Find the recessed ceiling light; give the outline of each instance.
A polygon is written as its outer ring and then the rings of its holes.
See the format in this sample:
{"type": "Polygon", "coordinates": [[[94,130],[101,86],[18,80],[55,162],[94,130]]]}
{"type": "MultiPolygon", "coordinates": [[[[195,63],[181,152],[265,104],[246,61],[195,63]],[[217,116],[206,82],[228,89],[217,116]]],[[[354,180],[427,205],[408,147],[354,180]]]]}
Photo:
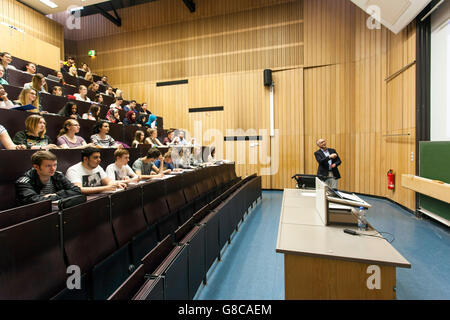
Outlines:
{"type": "Polygon", "coordinates": [[[72,8],[70,10],[71,12],[83,10],[85,8],[82,6],[78,7],[72,8]]]}
{"type": "Polygon", "coordinates": [[[50,0],[40,0],[40,2],[44,3],[44,4],[53,9],[59,6],[50,0]]]}

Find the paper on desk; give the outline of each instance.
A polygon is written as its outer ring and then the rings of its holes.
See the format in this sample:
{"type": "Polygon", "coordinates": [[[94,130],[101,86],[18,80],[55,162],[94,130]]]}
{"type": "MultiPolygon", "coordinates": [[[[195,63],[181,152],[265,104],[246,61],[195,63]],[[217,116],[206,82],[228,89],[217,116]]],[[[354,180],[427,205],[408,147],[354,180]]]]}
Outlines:
{"type": "Polygon", "coordinates": [[[337,194],[341,197],[345,199],[346,199],[359,202],[364,202],[364,200],[363,200],[357,196],[353,194],[343,193],[345,192],[340,191],[336,191],[337,194]]]}
{"type": "Polygon", "coordinates": [[[316,193],[312,192],[314,193],[303,193],[300,195],[307,197],[316,197],[316,193]]]}

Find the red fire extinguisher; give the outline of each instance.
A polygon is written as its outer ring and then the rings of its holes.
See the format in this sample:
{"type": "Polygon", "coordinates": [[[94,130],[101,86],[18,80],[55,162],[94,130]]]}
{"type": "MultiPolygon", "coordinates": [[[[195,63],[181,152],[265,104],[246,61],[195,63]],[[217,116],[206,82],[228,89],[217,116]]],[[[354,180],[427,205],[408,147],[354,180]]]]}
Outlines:
{"type": "Polygon", "coordinates": [[[388,184],[388,189],[394,190],[395,188],[395,174],[394,174],[392,169],[391,169],[387,172],[388,184]]]}

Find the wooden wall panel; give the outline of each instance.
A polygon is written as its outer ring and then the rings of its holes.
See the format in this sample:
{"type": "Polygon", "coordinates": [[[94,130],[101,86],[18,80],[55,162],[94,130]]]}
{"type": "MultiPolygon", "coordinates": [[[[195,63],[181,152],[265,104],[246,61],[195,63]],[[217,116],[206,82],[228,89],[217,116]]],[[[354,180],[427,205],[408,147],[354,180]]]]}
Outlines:
{"type": "Polygon", "coordinates": [[[274,93],[274,119],[275,137],[272,138],[272,147],[276,148],[272,154],[272,167],[273,171],[271,184],[273,189],[281,189],[289,187],[294,188],[296,182],[290,178],[295,174],[304,172],[304,161],[302,149],[304,150],[304,128],[303,87],[303,68],[290,70],[273,73],[273,80],[275,84],[274,93]]]}
{"type": "Polygon", "coordinates": [[[415,160],[411,161],[411,152],[415,152],[415,28],[413,23],[396,36],[383,27],[378,30],[369,30],[366,25],[368,15],[348,1],[314,0],[305,0],[305,82],[305,172],[309,173],[317,171],[317,164],[311,156],[313,151],[317,149],[314,142],[321,137],[327,139],[329,146],[336,148],[344,162],[340,168],[342,176],[338,187],[351,191],[388,197],[397,202],[411,209],[415,209],[414,193],[406,190],[397,184],[396,191],[387,191],[386,172],[392,168],[397,175],[415,172],[415,160]],[[398,71],[403,71],[390,81],[385,80],[398,71]],[[350,39],[345,43],[335,40],[341,38],[350,39]],[[332,14],[335,10],[342,13],[338,15],[332,14]],[[342,118],[336,114],[347,115],[342,118]],[[413,65],[403,70],[408,64],[413,65]]]}
{"type": "MultiPolygon", "coordinates": [[[[126,20],[139,21],[139,8],[166,5],[168,9],[174,1],[156,1],[145,5],[128,8],[130,16],[122,17],[124,24],[116,33],[101,32],[103,28],[85,26],[82,17],[82,29],[72,32],[87,32],[83,39],[77,41],[77,60],[86,61],[96,73],[107,75],[112,83],[123,84],[191,77],[214,74],[229,73],[264,69],[268,68],[281,69],[288,67],[298,67],[303,65],[303,1],[266,1],[249,11],[244,5],[240,11],[230,10],[218,11],[213,15],[200,16],[196,19],[180,20],[170,24],[141,24],[139,28],[126,28],[126,20]],[[96,49],[98,56],[93,61],[86,55],[90,49],[96,49]]],[[[98,20],[98,24],[105,24],[104,18],[98,14],[87,18],[98,20]]],[[[203,1],[209,5],[217,1],[203,1]]],[[[154,17],[144,21],[153,21],[154,17]]],[[[183,7],[178,1],[178,6],[183,7]]],[[[69,35],[72,31],[66,31],[69,35]]]]}
{"type": "MultiPolygon", "coordinates": [[[[25,31],[26,34],[60,48],[60,55],[59,59],[62,59],[64,55],[64,27],[60,24],[52,20],[24,5],[15,0],[0,0],[0,21],[12,25],[25,31]]],[[[56,64],[60,62],[57,60],[56,64]]]]}

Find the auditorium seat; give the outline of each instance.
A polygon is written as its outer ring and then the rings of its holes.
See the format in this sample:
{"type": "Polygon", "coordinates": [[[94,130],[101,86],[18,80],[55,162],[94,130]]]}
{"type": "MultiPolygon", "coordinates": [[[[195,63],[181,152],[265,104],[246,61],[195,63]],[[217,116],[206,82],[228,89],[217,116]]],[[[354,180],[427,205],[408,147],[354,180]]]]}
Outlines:
{"type": "MultiPolygon", "coordinates": [[[[47,78],[46,77],[46,81],[48,88],[48,93],[52,94],[53,87],[58,86],[63,87],[59,81],[51,80],[47,78]]],[[[63,91],[64,93],[64,90],[63,91]]]]}
{"type": "Polygon", "coordinates": [[[63,74],[63,78],[66,84],[68,84],[74,86],[78,88],[79,84],[78,77],[72,76],[69,73],[65,72],[63,74]]]}
{"type": "Polygon", "coordinates": [[[155,246],[157,241],[156,230],[147,226],[143,211],[143,207],[142,188],[133,186],[125,190],[111,194],[111,215],[114,232],[119,246],[121,247],[127,243],[131,243],[131,258],[132,264],[137,265],[140,260],[146,254],[155,246]]]}
{"type": "Polygon", "coordinates": [[[146,280],[144,284],[139,290],[133,298],[133,300],[164,300],[164,279],[161,277],[151,277],[146,280]]]}
{"type": "Polygon", "coordinates": [[[63,225],[63,242],[65,251],[69,265],[78,265],[83,273],[85,273],[113,253],[117,248],[110,220],[110,199],[106,196],[99,196],[94,199],[82,204],[63,210],[61,214],[63,225]]]}
{"type": "Polygon", "coordinates": [[[13,86],[19,87],[23,87],[25,83],[27,83],[31,82],[33,76],[32,75],[22,71],[12,69],[8,69],[8,83],[13,86]]]}
{"type": "Polygon", "coordinates": [[[155,277],[162,277],[164,284],[164,300],[187,300],[189,295],[188,280],[188,267],[187,250],[185,245],[180,246],[172,242],[171,236],[167,236],[150,252],[141,260],[146,274],[155,277]]]}
{"type": "Polygon", "coordinates": [[[52,212],[52,204],[50,200],[48,200],[21,206],[6,210],[0,212],[0,229],[1,229],[35,218],[48,214],[52,212]]]}
{"type": "Polygon", "coordinates": [[[67,84],[63,85],[63,94],[64,96],[71,95],[75,95],[73,94],[78,93],[78,88],[76,86],[72,86],[70,85],[67,84]]]}
{"type": "Polygon", "coordinates": [[[160,239],[173,232],[177,229],[178,225],[178,217],[179,211],[183,209],[186,204],[186,200],[183,192],[182,181],[182,176],[176,176],[166,180],[166,197],[169,210],[169,214],[161,219],[158,223],[158,228],[160,239]]]}
{"type": "Polygon", "coordinates": [[[84,76],[82,77],[81,78],[79,74],[78,79],[78,81],[79,85],[83,85],[87,87],[88,88],[92,83],[92,82],[85,79],[84,80],[84,76]]]}
{"type": "Polygon", "coordinates": [[[189,294],[188,298],[192,300],[203,279],[206,277],[205,256],[205,231],[202,225],[199,226],[195,225],[195,221],[192,217],[175,232],[175,239],[177,243],[187,246],[188,254],[188,258],[189,294]]]}
{"type": "Polygon", "coordinates": [[[215,211],[210,211],[199,223],[204,226],[205,234],[205,264],[206,270],[210,270],[209,269],[217,258],[221,259],[220,258],[220,251],[221,249],[219,245],[219,217],[215,211]]]}
{"type": "Polygon", "coordinates": [[[81,289],[65,289],[52,299],[59,300],[65,300],[88,299],[92,299],[92,280],[91,271],[94,266],[113,254],[117,248],[111,226],[110,219],[110,202],[108,196],[101,196],[82,204],[63,210],[61,214],[63,240],[62,241],[68,265],[74,265],[79,266],[82,277],[81,289]]]}
{"type": "MultiPolygon", "coordinates": [[[[11,150],[0,150],[0,163],[6,164],[7,163],[14,163],[14,165],[8,166],[0,166],[0,175],[1,179],[0,186],[0,210],[6,210],[16,206],[14,184],[17,179],[24,174],[24,172],[31,168],[31,155],[36,151],[32,150],[23,150],[19,151],[11,150]]],[[[23,113],[18,111],[0,110],[0,114],[3,115],[7,113],[23,113]]],[[[9,131],[11,136],[12,131],[9,131]]]]}
{"type": "Polygon", "coordinates": [[[143,286],[146,280],[145,275],[144,266],[145,265],[141,264],[121,285],[107,300],[132,300],[134,296],[138,293],[139,289],[143,286]]]}
{"type": "Polygon", "coordinates": [[[15,56],[12,56],[12,60],[11,65],[15,67],[17,69],[22,71],[26,70],[26,66],[28,63],[28,61],[15,56]]]}
{"type": "MultiPolygon", "coordinates": [[[[147,221],[150,226],[156,225],[157,222],[170,214],[170,211],[167,203],[166,196],[166,180],[153,180],[152,182],[144,184],[142,187],[143,191],[143,197],[144,201],[143,206],[145,216],[147,221]]],[[[163,238],[159,238],[160,240],[163,238]]]]}
{"type": "Polygon", "coordinates": [[[47,112],[57,114],[65,105],[68,101],[69,100],[65,97],[61,96],[57,96],[49,94],[42,94],[41,96],[41,100],[42,110],[47,111],[47,112]]]}
{"type": "Polygon", "coordinates": [[[49,75],[56,75],[56,71],[52,69],[41,65],[37,65],[36,68],[36,72],[39,73],[43,74],[46,78],[49,75]]]}
{"type": "Polygon", "coordinates": [[[12,101],[17,100],[18,100],[20,94],[23,88],[10,85],[3,85],[3,86],[5,90],[8,94],[8,99],[12,101]]]}
{"type": "Polygon", "coordinates": [[[9,227],[0,231],[0,299],[12,299],[16,300],[29,299],[49,299],[65,287],[67,275],[60,242],[59,216],[58,213],[51,213],[46,215],[9,227]]]}
{"type": "MultiPolygon", "coordinates": [[[[103,99],[103,103],[108,106],[109,106],[113,103],[114,103],[115,98],[111,96],[107,95],[103,93],[102,93],[103,99]]],[[[103,92],[105,91],[101,91],[103,92]]]]}

